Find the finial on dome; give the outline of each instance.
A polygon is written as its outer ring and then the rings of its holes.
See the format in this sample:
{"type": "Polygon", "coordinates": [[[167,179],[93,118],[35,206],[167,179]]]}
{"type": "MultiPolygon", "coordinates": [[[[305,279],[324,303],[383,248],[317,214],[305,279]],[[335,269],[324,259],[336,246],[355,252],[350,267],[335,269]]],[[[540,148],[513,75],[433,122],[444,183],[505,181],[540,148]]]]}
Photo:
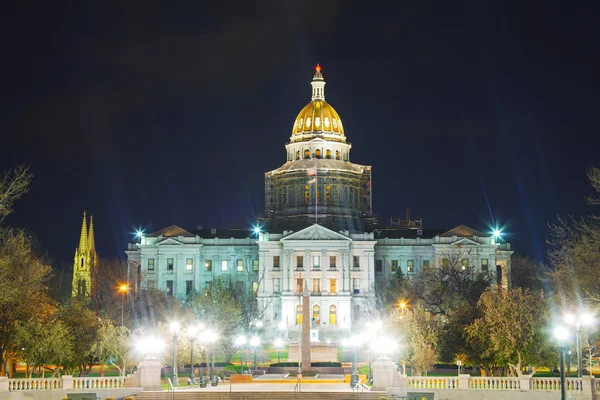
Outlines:
{"type": "Polygon", "coordinates": [[[315,73],[313,77],[313,80],[323,80],[323,77],[321,73],[321,69],[320,64],[317,64],[315,68],[315,73]]]}
{"type": "Polygon", "coordinates": [[[315,73],[313,79],[311,83],[312,87],[312,100],[325,100],[324,90],[325,82],[323,77],[321,73],[321,69],[320,64],[317,64],[315,68],[315,73]]]}

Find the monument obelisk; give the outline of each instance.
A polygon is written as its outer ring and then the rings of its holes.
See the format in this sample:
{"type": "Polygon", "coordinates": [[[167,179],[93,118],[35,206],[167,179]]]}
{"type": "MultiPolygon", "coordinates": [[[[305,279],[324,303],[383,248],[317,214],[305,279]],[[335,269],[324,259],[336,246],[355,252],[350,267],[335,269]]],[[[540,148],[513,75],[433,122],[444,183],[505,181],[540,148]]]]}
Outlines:
{"type": "Polygon", "coordinates": [[[302,323],[301,348],[301,366],[302,372],[311,370],[311,350],[310,341],[311,329],[310,306],[310,296],[308,290],[305,279],[302,297],[302,310],[303,314],[302,323]]]}

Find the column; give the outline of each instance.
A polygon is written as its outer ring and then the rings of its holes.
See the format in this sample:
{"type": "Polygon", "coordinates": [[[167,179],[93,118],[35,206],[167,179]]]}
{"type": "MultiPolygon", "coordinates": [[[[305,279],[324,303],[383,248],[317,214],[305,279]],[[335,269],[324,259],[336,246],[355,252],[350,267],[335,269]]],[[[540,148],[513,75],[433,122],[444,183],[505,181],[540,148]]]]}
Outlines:
{"type": "Polygon", "coordinates": [[[288,250],[284,250],[281,252],[280,261],[280,267],[282,270],[282,283],[281,281],[282,289],[282,293],[286,293],[289,289],[288,278],[288,265],[289,261],[288,256],[288,250]]]}
{"type": "Polygon", "coordinates": [[[312,263],[311,252],[309,249],[306,249],[304,253],[304,260],[305,278],[306,282],[308,291],[312,291],[311,272],[313,265],[312,263]]]}
{"type": "Polygon", "coordinates": [[[193,258],[193,287],[197,293],[199,293],[201,289],[200,283],[201,281],[200,277],[201,272],[204,268],[203,261],[203,257],[198,254],[196,254],[193,258]]]}
{"type": "Polygon", "coordinates": [[[341,269],[341,274],[339,275],[342,279],[341,292],[346,292],[346,286],[345,288],[346,282],[346,271],[345,250],[339,250],[340,260],[341,266],[340,271],[341,269]]]}
{"type": "MultiPolygon", "coordinates": [[[[325,294],[328,292],[327,277],[326,271],[328,270],[329,266],[329,260],[327,256],[327,251],[326,249],[322,249],[321,254],[321,267],[322,271],[321,286],[321,293],[325,294]]],[[[321,311],[321,315],[323,315],[323,311],[321,311]]],[[[323,320],[323,318],[320,319],[323,320]]]]}
{"type": "Polygon", "coordinates": [[[344,250],[344,251],[346,262],[345,261],[346,271],[347,291],[352,292],[351,280],[351,276],[350,272],[351,266],[350,251],[351,250],[348,249],[344,250]]]}

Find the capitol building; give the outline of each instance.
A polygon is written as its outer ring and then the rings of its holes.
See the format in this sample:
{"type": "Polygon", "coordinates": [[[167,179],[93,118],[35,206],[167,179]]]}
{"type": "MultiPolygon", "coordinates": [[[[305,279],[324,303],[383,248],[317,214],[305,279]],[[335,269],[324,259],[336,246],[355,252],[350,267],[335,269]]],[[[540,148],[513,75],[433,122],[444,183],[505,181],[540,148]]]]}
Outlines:
{"type": "Polygon", "coordinates": [[[130,243],[126,252],[129,263],[136,265],[130,278],[135,289],[158,289],[183,301],[192,291],[209,295],[215,282],[221,278],[226,278],[255,291],[260,310],[264,310],[262,321],[266,332],[274,333],[281,329],[297,333],[302,325],[303,311],[302,293],[309,293],[312,326],[318,331],[319,340],[337,340],[345,329],[362,327],[381,304],[379,300],[391,276],[400,268],[409,279],[417,279],[422,269],[443,267],[449,263],[456,263],[467,272],[486,272],[495,277],[494,284],[507,286],[510,269],[511,245],[488,233],[483,233],[462,225],[452,229],[438,230],[424,229],[420,221],[411,221],[409,217],[396,227],[382,228],[373,213],[371,167],[350,162],[351,144],[347,141],[345,128],[338,113],[325,99],[325,81],[318,65],[312,81],[312,99],[299,113],[293,124],[289,142],[285,144],[285,164],[265,174],[265,212],[260,221],[260,230],[236,229],[186,229],[173,225],[142,237],[135,243],[130,243]]]}

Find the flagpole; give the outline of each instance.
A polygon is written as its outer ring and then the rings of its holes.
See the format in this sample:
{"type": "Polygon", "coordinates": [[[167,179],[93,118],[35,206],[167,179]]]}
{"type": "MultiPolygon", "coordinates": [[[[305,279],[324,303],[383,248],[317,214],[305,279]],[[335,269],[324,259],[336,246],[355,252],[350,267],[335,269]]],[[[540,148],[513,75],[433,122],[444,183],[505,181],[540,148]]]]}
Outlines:
{"type": "Polygon", "coordinates": [[[318,188],[318,170],[316,166],[315,167],[315,185],[316,189],[315,194],[315,223],[318,224],[318,193],[319,195],[318,188]]]}

